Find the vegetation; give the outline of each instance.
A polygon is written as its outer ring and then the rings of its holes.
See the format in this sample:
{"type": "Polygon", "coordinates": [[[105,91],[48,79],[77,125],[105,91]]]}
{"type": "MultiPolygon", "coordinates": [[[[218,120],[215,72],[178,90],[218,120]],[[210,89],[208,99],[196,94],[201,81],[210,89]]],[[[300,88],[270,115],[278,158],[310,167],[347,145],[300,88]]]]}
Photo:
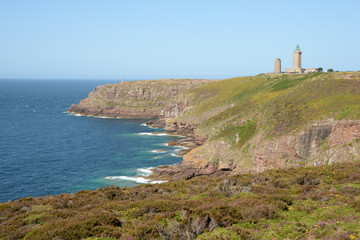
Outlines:
{"type": "MultiPolygon", "coordinates": [[[[222,159],[235,159],[240,162],[246,158],[251,159],[251,156],[238,157],[243,153],[247,152],[246,148],[250,145],[258,144],[280,136],[296,134],[314,121],[330,119],[360,119],[360,72],[325,73],[320,72],[316,73],[284,75],[261,74],[254,77],[242,77],[213,82],[193,89],[182,95],[184,99],[190,98],[189,107],[176,120],[192,123],[197,125],[196,133],[210,140],[206,143],[215,145],[224,141],[229,147],[222,152],[222,159]],[[250,121],[256,125],[246,138],[240,137],[239,132],[250,121]],[[257,138],[257,143],[252,141],[257,138]]],[[[198,154],[200,158],[210,161],[213,154],[206,154],[208,146],[204,146],[203,155],[198,154]]]]}
{"type": "Polygon", "coordinates": [[[242,121],[251,119],[260,124],[257,128],[265,130],[271,135],[281,135],[299,129],[314,120],[335,117],[346,108],[351,108],[348,117],[352,119],[359,119],[360,116],[355,108],[358,108],[358,100],[360,100],[360,72],[334,73],[329,75],[324,73],[317,73],[286,75],[259,75],[255,77],[243,77],[224,80],[215,82],[198,87],[190,91],[191,105],[188,110],[177,119],[184,121],[199,124],[198,133],[207,136],[217,134],[221,135],[222,130],[230,125],[241,125],[242,121]],[[222,126],[219,131],[214,133],[214,128],[222,126]]]}
{"type": "Polygon", "coordinates": [[[189,180],[180,180],[154,185],[142,185],[132,188],[107,187],[92,191],[81,191],[74,194],[65,194],[36,198],[29,197],[6,203],[0,205],[0,238],[5,239],[203,239],[360,239],[360,163],[343,163],[325,166],[265,171],[259,174],[248,174],[226,177],[200,177],[189,180]]]}

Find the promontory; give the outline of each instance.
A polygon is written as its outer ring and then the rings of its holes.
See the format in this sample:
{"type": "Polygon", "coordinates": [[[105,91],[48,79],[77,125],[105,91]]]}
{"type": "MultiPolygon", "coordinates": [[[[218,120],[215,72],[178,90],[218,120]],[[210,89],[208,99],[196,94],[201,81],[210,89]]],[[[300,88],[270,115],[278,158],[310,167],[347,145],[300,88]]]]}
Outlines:
{"type": "Polygon", "coordinates": [[[248,172],[260,172],[267,169],[317,165],[356,160],[359,154],[360,128],[360,72],[338,72],[333,73],[283,74],[262,74],[251,77],[241,77],[222,80],[197,80],[185,79],[137,81],[99,86],[77,105],[73,104],[69,110],[73,114],[127,118],[157,118],[150,123],[163,127],[168,132],[175,132],[189,137],[181,142],[192,150],[185,154],[181,165],[158,168],[151,177],[159,179],[180,178],[191,178],[198,175],[210,175],[236,174],[248,172]]]}

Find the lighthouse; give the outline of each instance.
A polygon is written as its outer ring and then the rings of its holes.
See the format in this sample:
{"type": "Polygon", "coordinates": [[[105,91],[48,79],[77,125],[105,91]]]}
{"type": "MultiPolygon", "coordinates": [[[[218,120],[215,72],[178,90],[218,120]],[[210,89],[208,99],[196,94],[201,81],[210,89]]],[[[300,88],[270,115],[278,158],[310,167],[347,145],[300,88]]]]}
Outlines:
{"type": "Polygon", "coordinates": [[[293,53],[293,70],[299,72],[301,72],[301,58],[302,52],[300,51],[299,44],[298,45],[297,43],[296,48],[293,53]]]}

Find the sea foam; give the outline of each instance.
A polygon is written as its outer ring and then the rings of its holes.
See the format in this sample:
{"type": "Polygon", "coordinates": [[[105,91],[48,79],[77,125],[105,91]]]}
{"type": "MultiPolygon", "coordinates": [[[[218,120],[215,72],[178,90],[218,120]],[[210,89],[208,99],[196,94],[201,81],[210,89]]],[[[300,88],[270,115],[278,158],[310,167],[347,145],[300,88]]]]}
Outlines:
{"type": "Polygon", "coordinates": [[[155,132],[142,132],[140,133],[136,133],[136,135],[141,135],[156,136],[166,136],[170,134],[155,132]]]}
{"type": "Polygon", "coordinates": [[[105,177],[106,179],[113,180],[121,179],[122,180],[133,181],[137,183],[144,183],[157,184],[166,182],[167,181],[163,181],[157,180],[159,181],[153,181],[149,179],[146,179],[142,177],[136,177],[120,176],[108,176],[110,177],[105,177]]]}
{"type": "Polygon", "coordinates": [[[161,153],[165,153],[168,152],[164,149],[154,149],[156,150],[151,150],[152,153],[159,153],[157,154],[161,153]]]}
{"type": "Polygon", "coordinates": [[[144,176],[148,176],[148,175],[152,174],[153,170],[152,172],[153,167],[148,167],[150,168],[140,168],[136,170],[140,173],[138,174],[140,174],[144,176]]]}
{"type": "Polygon", "coordinates": [[[180,156],[174,153],[171,153],[171,156],[176,157],[183,157],[181,156],[180,156]]]}
{"type": "Polygon", "coordinates": [[[154,129],[158,129],[160,128],[153,127],[145,123],[141,123],[143,124],[140,124],[140,126],[149,127],[147,128],[154,129]]]}
{"type": "Polygon", "coordinates": [[[142,132],[140,133],[136,133],[136,135],[154,135],[150,132],[142,132]]]}

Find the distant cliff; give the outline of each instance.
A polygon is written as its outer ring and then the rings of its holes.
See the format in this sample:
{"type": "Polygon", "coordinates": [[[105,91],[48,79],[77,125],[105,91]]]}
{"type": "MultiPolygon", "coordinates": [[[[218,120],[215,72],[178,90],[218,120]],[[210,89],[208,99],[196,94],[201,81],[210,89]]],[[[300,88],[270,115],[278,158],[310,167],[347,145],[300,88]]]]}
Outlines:
{"type": "Polygon", "coordinates": [[[87,98],[81,101],[78,105],[73,104],[68,111],[74,114],[77,114],[91,116],[99,116],[121,118],[161,118],[165,117],[165,109],[170,100],[184,91],[208,82],[210,80],[199,80],[181,79],[173,80],[168,80],[136,81],[113,84],[108,84],[97,87],[91,92],[87,98]]]}
{"type": "Polygon", "coordinates": [[[188,136],[188,139],[174,144],[182,144],[190,147],[191,151],[185,155],[181,165],[167,167],[157,169],[152,177],[161,179],[174,178],[190,178],[198,175],[219,174],[234,174],[252,171],[261,171],[272,168],[318,165],[337,162],[358,160],[360,151],[360,72],[341,72],[339,73],[320,73],[285,75],[260,75],[253,77],[234,78],[220,81],[183,80],[142,81],[123,84],[107,85],[99,87],[78,105],[73,105],[69,111],[77,114],[117,117],[156,117],[165,119],[165,131],[181,133],[188,136]]]}

